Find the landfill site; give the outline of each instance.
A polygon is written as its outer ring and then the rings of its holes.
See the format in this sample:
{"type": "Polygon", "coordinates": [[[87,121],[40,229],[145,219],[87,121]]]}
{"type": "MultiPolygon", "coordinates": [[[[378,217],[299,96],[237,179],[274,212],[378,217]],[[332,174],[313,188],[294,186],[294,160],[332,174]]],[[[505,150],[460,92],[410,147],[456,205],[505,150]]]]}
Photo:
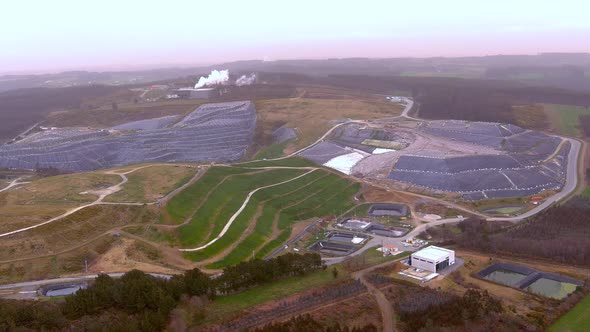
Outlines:
{"type": "Polygon", "coordinates": [[[360,122],[343,124],[331,132],[324,140],[301,152],[300,156],[344,173],[370,180],[386,181],[405,190],[426,190],[435,193],[453,193],[468,201],[506,197],[518,197],[534,195],[546,190],[560,190],[565,183],[570,143],[559,137],[525,129],[509,124],[447,120],[436,121],[360,122]]]}
{"type": "Polygon", "coordinates": [[[210,162],[214,161],[229,162],[242,159],[253,138],[256,125],[256,112],[254,104],[250,101],[207,104],[201,106],[183,118],[176,116],[168,116],[131,122],[107,129],[83,128],[44,128],[14,143],[0,146],[0,168],[25,169],[54,168],[67,171],[80,172],[146,162],[210,162]]]}

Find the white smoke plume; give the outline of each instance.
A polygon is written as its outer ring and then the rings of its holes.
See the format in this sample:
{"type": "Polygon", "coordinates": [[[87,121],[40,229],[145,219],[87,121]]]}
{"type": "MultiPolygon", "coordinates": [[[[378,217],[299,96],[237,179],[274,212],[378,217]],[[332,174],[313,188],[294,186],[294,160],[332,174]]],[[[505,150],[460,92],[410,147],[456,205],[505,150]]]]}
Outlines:
{"type": "Polygon", "coordinates": [[[200,77],[199,81],[195,84],[194,88],[200,88],[206,86],[221,84],[225,84],[229,79],[229,70],[212,70],[209,76],[207,77],[200,77]]]}
{"type": "Polygon", "coordinates": [[[253,73],[249,75],[243,75],[236,80],[235,84],[238,86],[250,85],[256,82],[256,78],[257,78],[255,73],[253,73]]]}

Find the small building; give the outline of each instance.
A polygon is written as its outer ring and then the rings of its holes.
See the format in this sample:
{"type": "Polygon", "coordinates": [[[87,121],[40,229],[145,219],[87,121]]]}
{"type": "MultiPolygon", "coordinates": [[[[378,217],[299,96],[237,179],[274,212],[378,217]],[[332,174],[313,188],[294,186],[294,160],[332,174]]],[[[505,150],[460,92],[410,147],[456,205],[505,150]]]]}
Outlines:
{"type": "Polygon", "coordinates": [[[174,91],[174,95],[175,94],[179,97],[177,98],[186,99],[210,99],[213,94],[215,90],[215,88],[201,88],[197,89],[193,88],[181,88],[179,89],[174,91]]]}
{"type": "Polygon", "coordinates": [[[435,246],[429,246],[410,255],[410,265],[414,268],[420,269],[432,272],[437,273],[441,270],[455,263],[455,251],[435,246]]]}

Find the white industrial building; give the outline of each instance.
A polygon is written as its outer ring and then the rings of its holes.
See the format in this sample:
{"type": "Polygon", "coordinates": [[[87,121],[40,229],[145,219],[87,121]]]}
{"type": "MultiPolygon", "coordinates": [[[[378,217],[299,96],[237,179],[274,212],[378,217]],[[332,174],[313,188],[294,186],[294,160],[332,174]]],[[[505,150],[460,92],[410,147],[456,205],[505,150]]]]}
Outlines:
{"type": "Polygon", "coordinates": [[[415,268],[436,273],[445,268],[455,263],[455,251],[435,246],[429,246],[410,255],[410,265],[415,268]]]}

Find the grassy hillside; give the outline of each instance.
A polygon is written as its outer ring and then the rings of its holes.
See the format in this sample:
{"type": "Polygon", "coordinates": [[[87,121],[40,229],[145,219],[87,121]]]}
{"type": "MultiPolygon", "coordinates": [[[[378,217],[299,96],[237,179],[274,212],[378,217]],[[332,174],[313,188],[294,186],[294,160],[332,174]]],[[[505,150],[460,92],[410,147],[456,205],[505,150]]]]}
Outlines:
{"type": "Polygon", "coordinates": [[[155,214],[152,208],[141,206],[96,205],[81,210],[55,222],[17,234],[2,238],[0,242],[0,261],[26,258],[53,254],[82,245],[89,241],[107,234],[107,232],[121,226],[135,224],[144,224],[155,220],[155,214]]]}
{"type": "Polygon", "coordinates": [[[123,185],[120,191],[108,196],[104,201],[113,202],[153,202],[187,182],[197,172],[196,168],[192,168],[170,165],[164,165],[162,166],[153,166],[140,169],[133,172],[127,175],[128,182],[123,185]]]}
{"type": "MultiPolygon", "coordinates": [[[[203,262],[208,268],[217,269],[237,263],[253,256],[261,258],[267,255],[282,244],[290,237],[293,227],[297,222],[316,217],[340,214],[353,206],[352,196],[360,189],[360,185],[325,170],[319,169],[292,181],[257,191],[229,228],[226,234],[205,249],[185,254],[191,260],[203,262]]],[[[181,246],[185,248],[192,248],[202,246],[217,237],[232,215],[241,207],[249,192],[257,188],[278,183],[294,178],[310,171],[306,169],[279,169],[261,170],[232,167],[213,167],[198,181],[170,200],[164,209],[172,223],[187,222],[176,229],[175,233],[181,246]]],[[[263,161],[258,166],[264,166],[263,161]]]]}
{"type": "Polygon", "coordinates": [[[579,117],[581,115],[590,115],[590,109],[584,107],[567,105],[557,105],[551,104],[549,105],[545,105],[545,111],[548,115],[552,126],[558,133],[570,136],[581,136],[579,117]]]}
{"type": "Polygon", "coordinates": [[[67,210],[96,200],[97,196],[91,192],[114,185],[122,180],[118,175],[109,175],[97,172],[86,173],[62,175],[37,179],[27,184],[0,193],[0,232],[9,231],[41,222],[63,213],[67,210]]]}

